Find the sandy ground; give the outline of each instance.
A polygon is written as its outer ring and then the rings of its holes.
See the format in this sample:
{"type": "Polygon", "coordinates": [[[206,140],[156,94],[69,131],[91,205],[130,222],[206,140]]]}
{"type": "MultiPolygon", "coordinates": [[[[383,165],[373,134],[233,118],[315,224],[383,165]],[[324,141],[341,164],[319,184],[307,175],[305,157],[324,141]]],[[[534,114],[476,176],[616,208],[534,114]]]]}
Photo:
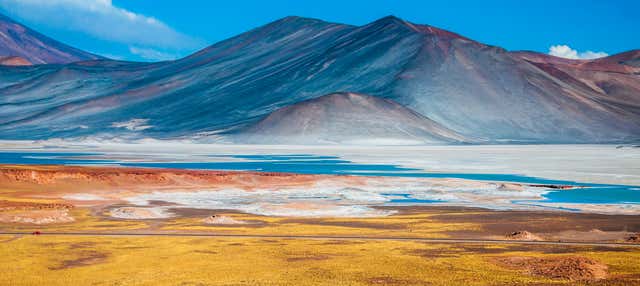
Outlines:
{"type": "MultiPolygon", "coordinates": [[[[110,211],[112,217],[149,219],[167,216],[170,208],[230,209],[257,215],[303,217],[376,217],[392,215],[395,211],[375,208],[379,206],[414,204],[412,200],[428,201],[435,205],[482,207],[501,210],[562,209],[568,207],[561,204],[541,204],[545,194],[555,189],[566,189],[564,185],[548,186],[441,178],[421,178],[309,175],[278,173],[210,171],[99,167],[43,166],[0,166],[0,188],[25,190],[11,195],[26,199],[55,199],[78,206],[94,207],[121,204],[136,208],[114,209],[110,211]],[[148,207],[154,202],[165,202],[164,206],[148,207]]],[[[571,208],[589,213],[623,214],[634,215],[640,214],[640,205],[626,204],[609,204],[605,206],[590,204],[571,204],[571,208]]]]}
{"type": "Polygon", "coordinates": [[[491,192],[473,193],[475,197],[499,195],[494,202],[509,194],[528,194],[529,187],[521,185],[506,186],[489,182],[443,179],[422,179],[418,182],[403,178],[371,178],[365,177],[300,175],[280,173],[230,172],[98,167],[26,166],[2,166],[0,170],[0,229],[26,231],[40,229],[48,231],[70,231],[88,229],[92,231],[177,232],[222,231],[226,233],[257,234],[275,234],[288,233],[299,234],[436,237],[444,237],[477,239],[620,242],[638,243],[637,234],[640,230],[640,215],[583,213],[529,209],[514,211],[480,208],[427,205],[407,206],[379,203],[379,196],[365,191],[372,184],[378,192],[390,192],[384,186],[401,187],[403,192],[410,190],[409,186],[417,187],[416,191],[439,190],[453,192],[460,188],[464,191],[493,188],[491,192]]]}
{"type": "Polygon", "coordinates": [[[607,278],[607,271],[608,267],[604,264],[592,259],[581,257],[570,256],[568,257],[536,258],[537,257],[502,257],[495,259],[498,264],[504,267],[521,270],[528,274],[546,277],[549,278],[564,279],[572,281],[589,280],[593,281],[607,278]]]}
{"type": "Polygon", "coordinates": [[[0,212],[0,223],[9,223],[28,224],[43,225],[50,224],[69,223],[74,221],[75,219],[69,214],[68,210],[65,209],[61,210],[30,210],[10,212],[0,212]]]}
{"type": "MultiPolygon", "coordinates": [[[[301,285],[301,280],[313,285],[335,285],[339,282],[362,285],[640,285],[637,248],[623,247],[509,244],[505,245],[477,244],[438,245],[403,241],[314,240],[171,237],[101,237],[97,236],[59,237],[52,235],[0,235],[0,265],[7,275],[0,275],[0,285],[77,285],[101,283],[122,284],[174,285],[186,281],[193,285],[220,284],[247,285],[268,284],[301,285]]],[[[242,210],[190,208],[181,205],[185,200],[165,201],[162,194],[193,194],[204,189],[233,188],[232,197],[237,197],[238,190],[263,196],[262,187],[312,189],[324,176],[222,172],[177,171],[132,169],[129,174],[117,169],[67,167],[65,172],[58,172],[60,167],[31,166],[18,172],[0,173],[0,231],[28,233],[41,230],[44,234],[79,231],[93,233],[165,233],[282,234],[338,236],[467,238],[478,239],[639,243],[640,215],[584,213],[535,210],[495,210],[466,206],[370,206],[384,216],[362,217],[313,217],[256,215],[242,210]]],[[[510,173],[506,170],[517,169],[520,174],[579,181],[638,185],[638,149],[609,146],[514,146],[403,147],[363,149],[350,148],[218,147],[206,146],[198,150],[177,143],[175,151],[198,154],[224,153],[251,154],[255,152],[288,154],[295,153],[337,155],[358,162],[392,163],[448,172],[510,173]]],[[[474,183],[455,180],[435,180],[428,186],[474,189],[488,187],[487,182],[474,183]]],[[[334,184],[361,188],[371,182],[364,178],[329,177],[334,184]]],[[[163,152],[167,146],[113,146],[126,152],[163,152]]],[[[501,186],[496,183],[490,187],[516,194],[526,193],[528,188],[521,185],[501,186]]],[[[289,210],[322,209],[326,206],[297,202],[284,207],[289,210]]],[[[351,191],[348,202],[363,200],[362,193],[351,191]]],[[[466,198],[480,198],[495,191],[484,193],[465,193],[466,198]]],[[[188,197],[188,202],[199,201],[209,195],[188,197]]],[[[494,196],[490,202],[495,205],[502,197],[494,196]]]]}

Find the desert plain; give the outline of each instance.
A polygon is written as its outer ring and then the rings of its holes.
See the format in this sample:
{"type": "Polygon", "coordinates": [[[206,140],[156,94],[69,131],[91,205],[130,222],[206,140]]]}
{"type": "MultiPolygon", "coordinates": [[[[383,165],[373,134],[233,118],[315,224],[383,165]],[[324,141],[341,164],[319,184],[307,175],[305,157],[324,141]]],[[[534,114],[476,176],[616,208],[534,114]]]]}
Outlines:
{"type": "MultiPolygon", "coordinates": [[[[578,191],[589,186],[444,178],[421,178],[343,174],[305,174],[284,172],[128,167],[105,165],[79,166],[75,165],[5,164],[0,167],[0,266],[4,269],[0,285],[125,285],[429,285],[640,285],[639,247],[640,217],[635,204],[559,203],[563,208],[544,202],[544,195],[551,191],[578,191]],[[529,199],[538,203],[520,203],[529,199]]],[[[619,177],[627,182],[634,177],[630,175],[619,177]]]]}

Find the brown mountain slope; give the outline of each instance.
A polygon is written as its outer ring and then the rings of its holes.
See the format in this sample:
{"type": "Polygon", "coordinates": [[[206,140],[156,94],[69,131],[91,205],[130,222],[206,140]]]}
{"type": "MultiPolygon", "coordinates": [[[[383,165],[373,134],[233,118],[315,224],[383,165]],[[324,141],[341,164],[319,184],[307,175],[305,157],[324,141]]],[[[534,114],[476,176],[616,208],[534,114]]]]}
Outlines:
{"type": "Polygon", "coordinates": [[[245,141],[267,143],[290,144],[347,143],[398,144],[460,143],[467,140],[462,136],[415,112],[390,100],[356,93],[334,93],[279,109],[246,130],[241,135],[245,141]]]}

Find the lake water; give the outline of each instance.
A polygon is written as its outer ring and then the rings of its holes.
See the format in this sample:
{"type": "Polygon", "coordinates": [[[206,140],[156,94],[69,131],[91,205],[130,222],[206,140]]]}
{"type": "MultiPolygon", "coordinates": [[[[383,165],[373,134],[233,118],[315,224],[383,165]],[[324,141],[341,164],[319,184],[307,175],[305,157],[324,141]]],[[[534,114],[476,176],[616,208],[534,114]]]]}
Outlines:
{"type": "MultiPolygon", "coordinates": [[[[573,190],[553,190],[545,195],[545,202],[566,203],[611,204],[640,204],[640,187],[633,186],[598,184],[548,179],[509,174],[430,173],[423,170],[383,164],[359,164],[333,156],[320,156],[305,154],[271,155],[238,155],[212,154],[199,157],[198,160],[172,161],[166,158],[142,157],[136,157],[130,154],[126,156],[100,153],[64,152],[0,152],[0,164],[39,164],[62,165],[113,165],[127,167],[165,168],[211,170],[233,170],[298,173],[303,174],[325,174],[375,176],[385,176],[431,178],[456,178],[473,180],[515,182],[534,184],[557,185],[578,185],[587,187],[573,190]]],[[[420,200],[407,196],[394,199],[392,203],[406,203],[415,204],[439,202],[440,201],[420,200]]]]}

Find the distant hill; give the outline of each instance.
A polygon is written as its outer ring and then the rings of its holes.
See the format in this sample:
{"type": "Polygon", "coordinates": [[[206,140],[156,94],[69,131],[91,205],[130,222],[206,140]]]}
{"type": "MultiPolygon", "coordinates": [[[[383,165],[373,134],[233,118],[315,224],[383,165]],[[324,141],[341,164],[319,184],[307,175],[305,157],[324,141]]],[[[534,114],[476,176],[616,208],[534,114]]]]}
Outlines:
{"type": "Polygon", "coordinates": [[[281,108],[272,113],[262,120],[242,131],[239,135],[240,142],[279,144],[319,144],[324,143],[333,144],[337,143],[370,144],[430,144],[459,143],[467,140],[462,136],[415,112],[390,100],[356,93],[334,93],[281,108]]]}
{"type": "Polygon", "coordinates": [[[33,64],[69,63],[73,62],[98,59],[102,59],[102,57],[74,48],[54,40],[10,19],[4,15],[0,14],[0,57],[18,57],[23,59],[27,62],[33,64]]]}
{"type": "MultiPolygon", "coordinates": [[[[120,138],[197,139],[213,141],[239,137],[250,128],[256,131],[271,130],[285,138],[288,124],[274,119],[288,117],[277,111],[290,106],[295,110],[307,110],[308,100],[337,92],[348,91],[387,100],[389,111],[378,107],[373,114],[357,104],[348,104],[364,123],[366,112],[377,122],[382,118],[403,122],[395,128],[380,128],[370,125],[327,123],[321,128],[322,140],[374,130],[378,137],[383,129],[396,136],[405,123],[416,129],[423,121],[411,120],[392,112],[396,103],[442,128],[479,143],[603,143],[636,142],[640,140],[640,57],[637,50],[593,60],[569,60],[538,53],[521,51],[513,52],[480,43],[466,37],[431,26],[415,24],[390,16],[362,26],[353,26],[300,17],[287,17],[215,44],[183,59],[157,63],[129,63],[104,60],[55,66],[49,65],[0,69],[0,139],[32,139],[88,137],[120,138]]],[[[423,142],[434,141],[433,132],[413,132],[411,136],[424,136],[423,142]]],[[[258,144],[261,138],[283,142],[287,140],[254,136],[245,137],[258,144]]],[[[347,109],[340,109],[341,116],[348,114],[347,109]]]]}

